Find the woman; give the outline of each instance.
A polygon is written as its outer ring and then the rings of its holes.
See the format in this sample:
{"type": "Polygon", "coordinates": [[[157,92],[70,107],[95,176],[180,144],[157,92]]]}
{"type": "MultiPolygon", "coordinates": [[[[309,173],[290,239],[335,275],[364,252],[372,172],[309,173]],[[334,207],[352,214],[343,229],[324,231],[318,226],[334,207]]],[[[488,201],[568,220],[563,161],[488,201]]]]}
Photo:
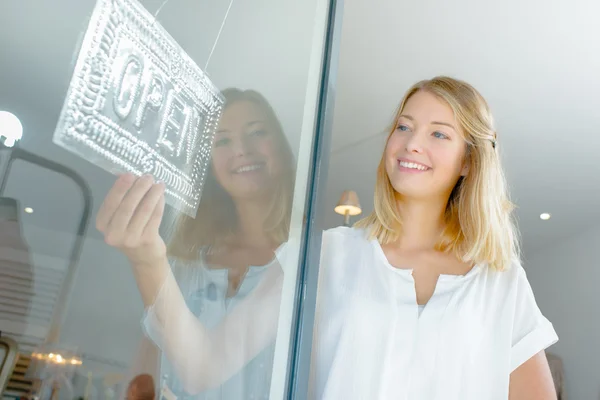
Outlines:
{"type": "MultiPolygon", "coordinates": [[[[98,226],[106,235],[107,242],[124,250],[133,262],[135,274],[147,309],[144,324],[147,335],[169,356],[171,347],[185,345],[178,336],[161,326],[176,327],[182,314],[173,311],[168,302],[175,292],[180,302],[178,307],[211,329],[217,327],[235,307],[261,284],[272,283],[266,288],[274,293],[275,301],[280,287],[276,285],[281,270],[274,257],[279,246],[287,240],[295,174],[293,156],[276,115],[263,96],[256,92],[229,89],[222,92],[226,101],[213,144],[211,163],[195,219],[184,216],[177,222],[175,232],[167,248],[156,233],[162,210],[162,186],[154,184],[148,176],[137,180],[127,174],[119,179],[108,196],[98,216],[98,226]],[[172,273],[162,290],[151,289],[143,276],[148,267],[133,254],[140,245],[152,255],[159,251],[162,257],[168,255],[172,273]],[[113,206],[120,202],[122,211],[129,204],[138,203],[139,207],[148,207],[155,210],[154,216],[136,214],[131,218],[128,231],[118,227],[120,213],[113,206]],[[136,234],[145,223],[152,234],[136,234]]],[[[227,376],[221,374],[218,379],[203,379],[198,374],[190,378],[201,384],[191,393],[186,390],[185,375],[176,373],[181,369],[196,371],[199,366],[170,362],[166,356],[162,358],[159,381],[163,394],[172,392],[177,398],[216,399],[260,399],[268,396],[274,347],[272,333],[264,342],[260,351],[228,370],[227,376]]],[[[225,347],[229,341],[235,341],[241,356],[244,352],[243,338],[227,329],[221,332],[225,347]]],[[[210,370],[217,372],[222,357],[205,353],[202,358],[210,370]]],[[[278,311],[273,308],[249,311],[246,317],[253,318],[256,313],[272,312],[268,317],[276,321],[278,311]]]]}
{"type": "MultiPolygon", "coordinates": [[[[464,82],[443,76],[415,84],[404,96],[390,132],[378,171],[373,213],[354,228],[336,228],[323,234],[317,316],[314,336],[311,399],[346,399],[543,400],[555,398],[550,372],[543,350],[557,340],[554,330],[538,309],[525,274],[518,261],[517,233],[510,216],[512,210],[496,148],[496,137],[490,112],[485,101],[476,90],[464,82]]],[[[170,351],[171,356],[180,360],[194,359],[211,343],[220,343],[197,321],[188,319],[172,331],[185,330],[193,353],[170,351]]],[[[150,258],[145,261],[157,288],[164,259],[150,258]]],[[[256,299],[248,298],[237,310],[251,309],[256,299]]],[[[263,345],[258,340],[247,342],[252,354],[263,345]]],[[[257,329],[248,319],[245,326],[257,329]]],[[[173,295],[171,306],[179,306],[173,295]]]]}
{"type": "Polygon", "coordinates": [[[377,173],[374,211],[354,228],[338,228],[326,233],[321,263],[322,271],[314,362],[314,391],[318,399],[408,399],[481,400],[485,399],[542,400],[557,398],[543,350],[557,340],[553,327],[538,309],[524,272],[518,261],[517,234],[510,215],[512,209],[496,148],[496,136],[489,108],[480,93],[464,82],[444,77],[416,83],[404,96],[389,134],[377,173]]]}

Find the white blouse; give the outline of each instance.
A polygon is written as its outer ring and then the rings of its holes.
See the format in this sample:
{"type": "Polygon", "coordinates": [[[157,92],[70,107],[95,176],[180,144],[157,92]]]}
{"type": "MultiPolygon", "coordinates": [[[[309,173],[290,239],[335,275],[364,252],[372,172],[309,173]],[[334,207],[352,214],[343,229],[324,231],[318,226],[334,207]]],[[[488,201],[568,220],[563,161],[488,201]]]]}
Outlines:
{"type": "Polygon", "coordinates": [[[411,270],[395,268],[389,264],[378,241],[368,241],[364,231],[352,228],[340,227],[325,232],[322,246],[318,300],[313,351],[311,398],[329,400],[377,399],[428,400],[507,400],[510,373],[534,355],[559,340],[552,325],[540,312],[523,268],[517,261],[503,273],[479,264],[464,276],[441,275],[432,296],[420,314],[411,270]]]}
{"type": "MultiPolygon", "coordinates": [[[[206,262],[205,249],[197,262],[188,263],[172,259],[170,263],[172,271],[187,307],[196,319],[210,330],[215,329],[239,303],[244,301],[260,282],[269,268],[280,268],[276,258],[266,266],[250,266],[234,297],[227,297],[229,282],[228,269],[211,269],[206,262]]],[[[160,393],[172,393],[177,400],[263,400],[268,398],[271,381],[274,347],[274,335],[270,335],[272,340],[252,359],[248,361],[227,380],[194,394],[189,393],[176,373],[173,363],[164,353],[161,358],[160,369],[160,393]]],[[[157,303],[145,312],[142,322],[145,333],[163,350],[165,349],[164,330],[156,313],[157,303]]],[[[194,335],[190,335],[189,340],[194,340],[194,335]]],[[[279,249],[277,255],[281,257],[279,249]]],[[[158,297],[157,302],[162,301],[158,297]]]]}

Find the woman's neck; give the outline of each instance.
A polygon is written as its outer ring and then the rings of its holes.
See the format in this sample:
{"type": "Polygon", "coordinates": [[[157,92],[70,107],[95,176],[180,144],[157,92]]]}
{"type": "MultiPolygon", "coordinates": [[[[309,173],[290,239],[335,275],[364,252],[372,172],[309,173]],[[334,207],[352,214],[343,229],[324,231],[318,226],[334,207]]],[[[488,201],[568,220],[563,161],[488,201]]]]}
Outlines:
{"type": "Polygon", "coordinates": [[[237,229],[235,236],[235,241],[240,245],[256,248],[272,247],[277,246],[265,231],[265,222],[268,217],[269,210],[265,205],[266,201],[240,201],[235,203],[238,220],[237,229]]]}
{"type": "Polygon", "coordinates": [[[444,215],[446,207],[446,201],[442,200],[436,201],[406,200],[398,201],[398,206],[401,217],[402,225],[402,231],[396,247],[400,250],[428,250],[433,249],[440,239],[445,225],[444,219],[444,215]]]}

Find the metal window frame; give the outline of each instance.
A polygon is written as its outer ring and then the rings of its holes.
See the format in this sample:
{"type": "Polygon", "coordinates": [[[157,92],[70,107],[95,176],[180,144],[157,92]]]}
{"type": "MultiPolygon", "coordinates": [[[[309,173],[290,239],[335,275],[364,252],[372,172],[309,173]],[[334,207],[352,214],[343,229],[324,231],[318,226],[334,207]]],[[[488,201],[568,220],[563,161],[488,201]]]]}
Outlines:
{"type": "Polygon", "coordinates": [[[306,200],[306,222],[303,228],[300,252],[299,270],[295,309],[291,356],[288,368],[288,399],[303,400],[308,399],[314,321],[315,317],[317,290],[320,262],[321,242],[325,209],[326,190],[329,166],[337,74],[343,13],[343,0],[330,0],[329,5],[323,57],[323,65],[321,71],[319,97],[317,104],[317,119],[312,151],[306,200]]]}

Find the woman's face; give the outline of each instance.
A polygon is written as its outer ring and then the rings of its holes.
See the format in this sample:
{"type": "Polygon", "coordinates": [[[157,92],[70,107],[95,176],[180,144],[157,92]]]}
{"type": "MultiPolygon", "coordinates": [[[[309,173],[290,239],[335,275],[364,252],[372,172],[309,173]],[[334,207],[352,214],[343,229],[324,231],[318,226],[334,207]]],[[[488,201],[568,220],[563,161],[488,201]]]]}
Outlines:
{"type": "Polygon", "coordinates": [[[282,166],[278,134],[272,126],[265,113],[257,104],[251,101],[238,101],[227,106],[222,115],[214,140],[212,160],[212,164],[214,175],[217,181],[230,196],[235,199],[254,199],[262,197],[268,193],[281,174],[282,166]]]}
{"type": "Polygon", "coordinates": [[[405,198],[426,199],[437,199],[449,196],[461,175],[465,176],[468,170],[465,162],[466,144],[460,131],[453,112],[449,105],[429,92],[420,91],[410,96],[396,124],[396,128],[389,138],[385,150],[385,164],[387,174],[394,189],[405,198]]]}

